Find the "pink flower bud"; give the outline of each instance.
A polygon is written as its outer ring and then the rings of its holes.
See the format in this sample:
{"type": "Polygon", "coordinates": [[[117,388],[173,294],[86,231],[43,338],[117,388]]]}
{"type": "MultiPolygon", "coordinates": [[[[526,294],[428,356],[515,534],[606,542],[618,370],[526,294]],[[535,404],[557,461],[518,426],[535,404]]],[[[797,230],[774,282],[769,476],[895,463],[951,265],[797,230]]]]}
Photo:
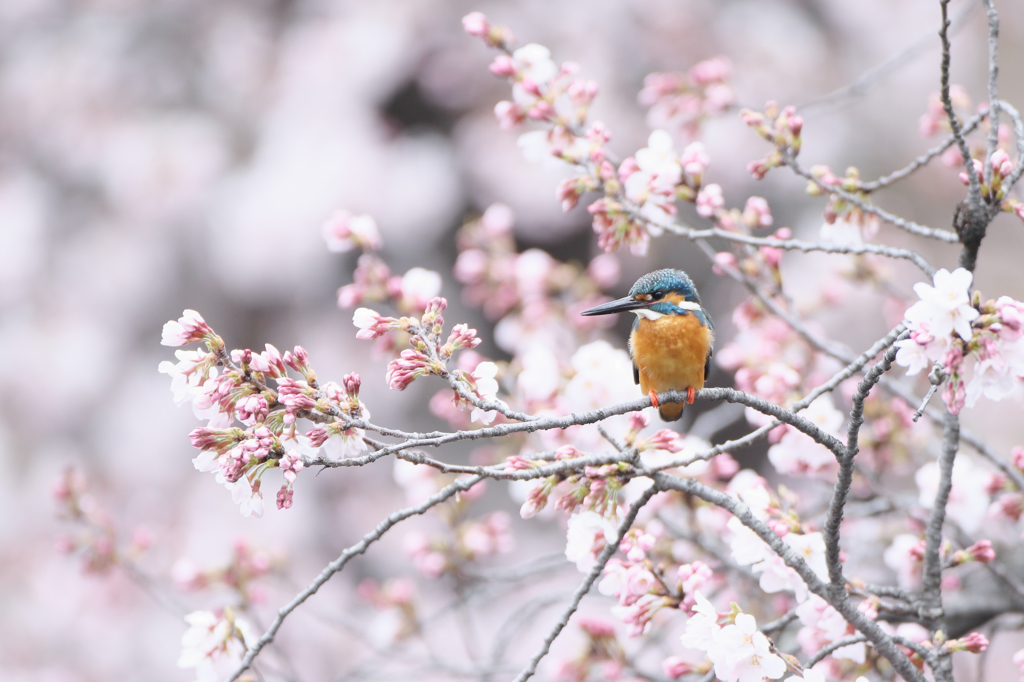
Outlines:
{"type": "Polygon", "coordinates": [[[663,671],[668,678],[675,679],[691,673],[696,670],[695,666],[691,663],[677,656],[672,656],[665,659],[662,663],[663,671]]]}
{"type": "Polygon", "coordinates": [[[358,396],[361,384],[360,374],[352,372],[344,376],[343,380],[343,384],[347,393],[352,397],[356,397],[358,396]]]}
{"type": "Polygon", "coordinates": [[[649,423],[649,418],[641,412],[632,412],[629,416],[629,429],[632,431],[639,431],[646,427],[649,423]]]}
{"type": "Polygon", "coordinates": [[[204,340],[207,336],[212,334],[213,330],[207,325],[199,313],[193,310],[185,310],[181,318],[176,321],[168,321],[163,327],[161,344],[168,346],[180,346],[195,342],[204,340]]]}
{"type": "Polygon", "coordinates": [[[987,564],[996,558],[996,554],[993,548],[990,540],[984,539],[976,542],[966,550],[974,561],[987,564]]]}
{"type": "Polygon", "coordinates": [[[590,636],[594,638],[611,638],[615,636],[615,632],[613,624],[595,617],[578,615],[576,619],[578,626],[586,632],[590,636]]]}
{"type": "Polygon", "coordinates": [[[516,72],[516,67],[511,57],[507,55],[498,55],[491,64],[489,68],[492,74],[501,77],[512,77],[516,72]]]}
{"type": "Polygon", "coordinates": [[[488,35],[491,29],[490,25],[486,17],[483,13],[474,11],[466,15],[462,19],[463,28],[466,33],[475,37],[484,38],[488,35]]]}
{"type": "MultiPolygon", "coordinates": [[[[551,104],[544,100],[539,100],[534,106],[529,109],[527,116],[532,120],[540,121],[545,120],[553,120],[556,116],[556,112],[551,104]]],[[[552,154],[556,156],[562,155],[552,148],[552,154]]]]}
{"type": "MultiPolygon", "coordinates": [[[[972,159],[972,164],[977,175],[980,180],[983,172],[983,166],[982,162],[976,159],[972,159]]],[[[963,184],[968,185],[969,183],[969,176],[966,171],[959,174],[959,178],[963,184]]]]}
{"type": "Polygon", "coordinates": [[[513,128],[525,120],[525,112],[516,104],[510,101],[500,101],[495,105],[494,112],[499,123],[499,127],[504,130],[513,128]]]}
{"type": "Polygon", "coordinates": [[[793,114],[788,120],[788,127],[792,135],[795,137],[800,136],[804,122],[802,117],[793,114]]]}
{"type": "Polygon", "coordinates": [[[771,227],[773,220],[767,200],[761,197],[754,196],[747,199],[743,214],[744,221],[750,228],[758,228],[771,227]]]}
{"type": "Polygon", "coordinates": [[[985,636],[977,632],[973,632],[968,635],[959,639],[947,641],[943,646],[948,650],[953,652],[960,651],[966,651],[972,653],[979,653],[987,649],[990,642],[985,636]]]}

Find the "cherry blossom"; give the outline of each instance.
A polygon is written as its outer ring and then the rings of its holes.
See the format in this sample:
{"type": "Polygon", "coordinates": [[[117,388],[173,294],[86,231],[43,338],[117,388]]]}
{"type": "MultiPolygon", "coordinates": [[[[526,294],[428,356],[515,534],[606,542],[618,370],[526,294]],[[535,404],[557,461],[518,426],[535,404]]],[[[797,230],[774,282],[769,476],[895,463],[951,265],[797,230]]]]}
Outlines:
{"type": "Polygon", "coordinates": [[[951,273],[944,269],[937,270],[934,277],[934,286],[923,283],[916,284],[914,289],[921,299],[907,310],[906,317],[912,329],[926,329],[933,337],[946,337],[955,331],[963,340],[968,341],[972,338],[971,322],[979,317],[980,313],[970,305],[969,288],[973,279],[973,274],[961,267],[951,273]]]}
{"type": "Polygon", "coordinates": [[[569,518],[565,555],[568,560],[575,563],[580,573],[586,573],[595,565],[598,555],[604,548],[607,543],[613,541],[616,535],[616,529],[613,523],[598,513],[591,511],[583,511],[569,518]]]}
{"type": "Polygon", "coordinates": [[[740,612],[736,617],[734,623],[722,627],[708,651],[708,656],[715,665],[715,675],[724,682],[763,682],[764,678],[779,679],[788,668],[782,658],[771,652],[771,646],[766,636],[758,631],[755,617],[740,612]]]}
{"type": "Polygon", "coordinates": [[[255,643],[257,634],[247,620],[226,609],[220,616],[210,611],[195,611],[184,617],[190,627],[182,637],[182,652],[178,660],[178,668],[195,668],[196,682],[219,682],[237,667],[248,647],[255,643]]]}
{"type": "Polygon", "coordinates": [[[379,250],[382,245],[381,237],[374,219],[368,215],[352,215],[349,211],[339,210],[332,214],[321,228],[322,235],[327,243],[328,249],[333,252],[346,252],[355,248],[373,250],[379,250]]]}

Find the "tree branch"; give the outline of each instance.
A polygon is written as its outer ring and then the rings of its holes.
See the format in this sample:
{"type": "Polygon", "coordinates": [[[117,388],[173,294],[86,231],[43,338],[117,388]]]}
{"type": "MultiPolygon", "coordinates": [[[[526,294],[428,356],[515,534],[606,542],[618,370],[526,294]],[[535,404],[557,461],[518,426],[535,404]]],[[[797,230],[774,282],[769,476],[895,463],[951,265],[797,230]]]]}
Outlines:
{"type": "Polygon", "coordinates": [[[545,638],[540,649],[531,659],[527,666],[516,678],[514,682],[524,682],[534,675],[538,664],[543,657],[547,655],[551,645],[568,623],[570,618],[576,611],[582,598],[590,589],[628,532],[641,508],[659,491],[659,487],[655,484],[648,488],[638,500],[632,505],[619,527],[614,542],[609,542],[598,557],[597,561],[573,595],[572,599],[559,620],[545,638]]]}

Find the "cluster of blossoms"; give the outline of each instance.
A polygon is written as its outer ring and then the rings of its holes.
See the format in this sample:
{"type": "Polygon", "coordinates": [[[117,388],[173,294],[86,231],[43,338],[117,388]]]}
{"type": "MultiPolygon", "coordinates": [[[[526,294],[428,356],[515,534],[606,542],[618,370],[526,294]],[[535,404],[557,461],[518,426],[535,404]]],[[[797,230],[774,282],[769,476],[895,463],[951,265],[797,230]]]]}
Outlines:
{"type": "Polygon", "coordinates": [[[731,74],[731,63],[725,57],[715,57],[696,64],[685,73],[652,73],[644,78],[644,87],[638,95],[638,102],[648,109],[647,123],[653,129],[665,128],[676,131],[685,139],[696,138],[704,121],[727,110],[734,104],[735,96],[727,82],[731,74]]]}
{"type": "Polygon", "coordinates": [[[371,640],[383,646],[390,646],[417,633],[420,627],[415,604],[416,586],[413,581],[405,578],[390,579],[381,585],[375,580],[368,578],[361,581],[356,590],[356,596],[362,601],[372,604],[377,611],[376,616],[370,624],[368,633],[371,640]]]}
{"type": "MultiPolygon", "coordinates": [[[[511,552],[515,546],[509,518],[505,512],[497,511],[478,518],[468,518],[469,505],[485,493],[486,486],[483,481],[462,493],[456,498],[434,508],[432,515],[440,518],[445,527],[444,532],[433,535],[419,531],[409,532],[404,539],[404,549],[422,575],[429,579],[436,579],[447,574],[459,578],[465,575],[468,566],[487,557],[511,552]]],[[[399,460],[395,462],[394,479],[404,491],[409,504],[419,504],[453,481],[453,477],[444,475],[430,467],[399,460]]]]}
{"type": "Polygon", "coordinates": [[[982,395],[995,402],[1020,392],[1024,371],[1024,304],[1006,296],[983,303],[979,294],[969,295],[973,274],[961,267],[951,272],[941,269],[935,274],[932,285],[917,283],[914,288],[920,299],[906,311],[906,323],[911,337],[898,342],[897,363],[907,368],[908,376],[930,369],[935,386],[944,382],[943,398],[950,412],[957,415],[964,406],[972,407],[982,395]]]}
{"type": "Polygon", "coordinates": [[[345,377],[343,386],[330,382],[320,385],[305,350],[299,346],[282,354],[269,343],[261,354],[248,349],[227,351],[222,341],[195,311],[186,311],[183,317],[164,326],[163,345],[178,345],[204,340],[207,351],[176,351],[179,363],[161,362],[159,370],[171,376],[176,404],[191,402],[197,418],[209,420],[207,426],[194,429],[190,434],[191,444],[202,452],[192,461],[198,471],[211,472],[229,490],[244,516],[263,514],[262,477],[267,470],[278,467],[285,478],[276,500],[278,509],[290,508],[293,500],[293,485],[306,457],[313,458],[320,447],[325,446],[329,457],[345,457],[366,450],[362,430],[352,424],[370,417],[359,398],[360,377],[354,373],[345,377]],[[297,418],[311,418],[322,423],[304,435],[297,429],[297,418]],[[300,380],[287,375],[288,368],[304,377],[300,380]],[[236,419],[247,428],[231,426],[236,419]],[[269,385],[271,379],[277,384],[276,390],[269,385]]]}
{"type": "MultiPolygon", "coordinates": [[[[383,316],[371,309],[358,308],[353,315],[353,323],[359,330],[357,338],[371,340],[392,332],[400,332],[406,335],[410,348],[401,351],[400,355],[388,364],[386,380],[392,390],[403,390],[416,379],[428,375],[435,375],[452,380],[455,405],[471,405],[472,419],[484,424],[492,423],[497,411],[483,407],[488,403],[496,405],[498,386],[496,379],[497,366],[490,361],[476,361],[472,372],[462,367],[450,373],[447,364],[455,352],[475,348],[481,341],[476,335],[476,331],[465,324],[456,325],[447,337],[443,336],[444,319],[441,314],[447,307],[447,299],[436,297],[428,302],[421,318],[409,317],[396,318],[383,316]]],[[[466,358],[471,360],[479,356],[474,353],[466,358]]]]}
{"type": "MultiPolygon", "coordinates": [[[[179,668],[195,668],[196,682],[218,682],[236,670],[247,649],[255,643],[258,636],[250,623],[228,607],[221,612],[197,611],[184,617],[189,626],[181,641],[183,649],[178,661],[179,668]]],[[[254,680],[254,676],[247,674],[239,679],[254,680]]]]}
{"type": "MultiPolygon", "coordinates": [[[[511,52],[507,30],[494,27],[478,12],[464,18],[465,30],[504,52],[495,58],[490,71],[512,82],[513,100],[500,103],[494,108],[502,128],[512,128],[528,120],[544,123],[545,128],[521,134],[518,142],[528,160],[558,160],[567,164],[574,174],[561,182],[555,192],[565,211],[572,209],[586,192],[599,192],[605,195],[588,206],[600,247],[609,252],[625,243],[635,255],[646,254],[651,236],[659,235],[676,214],[676,201],[694,202],[703,216],[721,207],[721,188],[716,185],[702,186],[704,172],[710,160],[702,145],[694,141],[677,154],[670,132],[656,129],[645,147],[615,166],[605,148],[612,135],[601,122],[587,123],[586,116],[597,91],[593,82],[574,77],[580,67],[569,62],[557,67],[546,48],[533,43],[511,52]]],[[[701,118],[727,110],[734,99],[725,81],[730,70],[727,60],[717,58],[694,65],[686,81],[671,74],[651,74],[642,97],[658,115],[665,115],[691,133],[701,118]]],[[[760,199],[750,209],[751,220],[764,227],[767,208],[760,199]]]]}
{"type": "MultiPolygon", "coordinates": [[[[1013,213],[1024,222],[1024,202],[1006,198],[1007,189],[1014,180],[1013,176],[1017,173],[1017,169],[1011,161],[1008,154],[1003,149],[997,149],[988,160],[991,168],[991,182],[985,182],[985,165],[977,159],[972,160],[974,169],[979,178],[982,197],[991,204],[998,204],[1002,211],[1013,213]]],[[[959,174],[962,184],[969,185],[969,177],[966,171],[959,174]]]]}
{"type": "Polygon", "coordinates": [[[262,603],[265,599],[265,590],[254,582],[269,573],[275,565],[267,552],[253,549],[244,539],[235,540],[231,557],[224,565],[203,570],[190,558],[180,558],[172,567],[172,578],[177,588],[184,591],[192,592],[219,586],[227,587],[237,594],[243,606],[253,603],[262,603]]]}
{"type": "Polygon", "coordinates": [[[117,528],[113,520],[88,491],[88,483],[83,473],[68,467],[52,488],[52,496],[59,506],[58,518],[75,525],[75,534],[63,534],[57,538],[56,549],[63,554],[78,553],[82,558],[82,568],[86,573],[105,574],[117,565],[133,565],[152,543],[150,532],[143,526],[135,527],[128,542],[119,541],[117,528]]]}

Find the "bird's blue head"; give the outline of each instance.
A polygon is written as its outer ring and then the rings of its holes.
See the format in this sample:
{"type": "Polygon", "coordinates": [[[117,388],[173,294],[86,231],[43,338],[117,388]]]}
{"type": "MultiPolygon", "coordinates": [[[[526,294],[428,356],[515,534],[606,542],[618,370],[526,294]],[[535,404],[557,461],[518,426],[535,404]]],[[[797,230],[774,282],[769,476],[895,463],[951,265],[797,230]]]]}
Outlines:
{"type": "Polygon", "coordinates": [[[691,280],[685,272],[675,269],[663,269],[646,274],[635,283],[629,292],[629,296],[585,310],[580,314],[585,316],[631,311],[642,317],[653,320],[666,315],[683,315],[694,313],[706,324],[707,316],[701,306],[699,296],[691,280]]]}

